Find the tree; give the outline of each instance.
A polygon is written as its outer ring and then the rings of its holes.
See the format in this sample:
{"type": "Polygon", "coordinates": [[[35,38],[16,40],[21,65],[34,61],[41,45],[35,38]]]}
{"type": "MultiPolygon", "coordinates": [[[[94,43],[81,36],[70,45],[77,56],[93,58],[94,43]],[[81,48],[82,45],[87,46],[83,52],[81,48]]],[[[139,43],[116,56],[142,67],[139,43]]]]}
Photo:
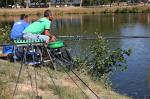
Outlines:
{"type": "Polygon", "coordinates": [[[80,7],[82,7],[83,0],[80,0],[80,7]]]}
{"type": "Polygon", "coordinates": [[[27,8],[29,8],[30,2],[30,0],[24,0],[24,6],[27,8]]]}

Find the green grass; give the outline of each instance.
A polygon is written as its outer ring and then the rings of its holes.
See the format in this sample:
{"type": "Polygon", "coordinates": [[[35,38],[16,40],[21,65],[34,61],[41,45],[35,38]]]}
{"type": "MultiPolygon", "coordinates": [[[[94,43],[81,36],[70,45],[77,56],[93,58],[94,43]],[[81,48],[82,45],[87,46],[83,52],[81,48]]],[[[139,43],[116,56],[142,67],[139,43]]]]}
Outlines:
{"type": "MultiPolygon", "coordinates": [[[[37,81],[38,87],[37,87],[39,94],[39,96],[42,96],[42,99],[59,99],[61,96],[61,99],[87,99],[87,98],[81,91],[72,81],[67,75],[65,72],[61,72],[52,70],[50,70],[50,74],[51,74],[56,86],[54,86],[54,85],[46,72],[47,67],[43,67],[41,68],[36,68],[37,73],[38,71],[37,77],[37,81]]],[[[14,64],[14,63],[7,62],[9,61],[0,60],[0,99],[11,99],[15,85],[16,79],[17,78],[20,67],[20,64],[18,63],[14,64]]],[[[34,68],[30,66],[29,65],[29,69],[27,69],[25,65],[22,70],[21,76],[19,82],[15,96],[15,99],[34,99],[36,95],[35,92],[36,87],[35,85],[34,72],[34,68]],[[32,79],[32,88],[30,81],[28,73],[30,74],[32,79]],[[33,88],[33,92],[32,90],[33,88]]],[[[81,75],[83,74],[79,75],[91,88],[97,94],[102,98],[100,99],[129,99],[129,97],[122,95],[119,94],[113,91],[109,88],[107,88],[100,82],[94,82],[86,75],[81,75]]],[[[83,90],[90,99],[92,99],[93,95],[76,77],[71,74],[75,80],[78,84],[83,90]]]]}

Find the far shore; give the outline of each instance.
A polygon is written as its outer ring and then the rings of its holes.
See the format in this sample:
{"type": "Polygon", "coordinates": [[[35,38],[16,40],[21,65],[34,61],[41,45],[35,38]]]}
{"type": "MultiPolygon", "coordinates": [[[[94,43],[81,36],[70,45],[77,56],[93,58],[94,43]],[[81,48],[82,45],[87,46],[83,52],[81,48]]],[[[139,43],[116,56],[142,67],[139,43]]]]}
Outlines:
{"type": "Polygon", "coordinates": [[[17,16],[24,13],[31,15],[41,15],[46,9],[50,9],[56,17],[57,15],[72,14],[93,14],[108,13],[150,13],[150,5],[136,5],[134,6],[117,6],[107,7],[103,7],[99,6],[95,7],[68,7],[57,8],[53,7],[49,8],[27,8],[11,9],[12,8],[7,9],[1,8],[0,11],[0,16],[17,16]]]}

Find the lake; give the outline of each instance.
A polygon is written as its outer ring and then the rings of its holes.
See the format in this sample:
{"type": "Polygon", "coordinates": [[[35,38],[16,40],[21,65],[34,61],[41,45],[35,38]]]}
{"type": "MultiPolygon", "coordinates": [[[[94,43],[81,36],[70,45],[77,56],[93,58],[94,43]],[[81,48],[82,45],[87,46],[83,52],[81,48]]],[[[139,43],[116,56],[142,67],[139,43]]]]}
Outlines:
{"type": "MultiPolygon", "coordinates": [[[[150,14],[143,14],[141,13],[137,14],[112,14],[90,15],[71,15],[59,16],[51,23],[53,23],[51,32],[58,36],[76,36],[74,37],[83,36],[88,37],[92,36],[96,32],[101,33],[103,37],[126,36],[137,36],[142,38],[127,38],[109,39],[109,44],[111,49],[119,48],[126,49],[130,48],[134,51],[130,57],[127,57],[127,60],[128,70],[124,72],[116,72],[112,75],[111,79],[113,84],[113,89],[122,94],[125,94],[129,96],[137,99],[149,95],[150,89],[149,91],[150,77],[150,69],[149,71],[150,65],[150,38],[144,38],[146,37],[150,37],[150,14]]],[[[83,53],[88,46],[89,46],[91,41],[90,39],[86,40],[78,39],[72,39],[66,40],[65,38],[61,38],[66,41],[68,47],[69,47],[70,51],[73,56],[84,56],[85,53],[83,53]]],[[[18,19],[18,17],[13,17],[9,18],[0,18],[0,20],[1,24],[6,25],[11,24],[12,26],[13,21],[18,19]]],[[[36,17],[32,18],[31,19],[31,20],[35,20],[38,18],[36,17]]]]}

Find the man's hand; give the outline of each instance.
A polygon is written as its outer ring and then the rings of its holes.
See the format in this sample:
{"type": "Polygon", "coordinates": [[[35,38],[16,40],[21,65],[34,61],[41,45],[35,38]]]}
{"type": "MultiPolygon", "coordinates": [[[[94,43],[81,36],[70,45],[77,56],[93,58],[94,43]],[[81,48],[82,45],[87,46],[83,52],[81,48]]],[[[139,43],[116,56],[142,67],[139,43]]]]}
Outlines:
{"type": "Polygon", "coordinates": [[[44,34],[50,37],[50,41],[49,39],[50,42],[55,42],[56,41],[56,37],[53,35],[47,30],[45,30],[44,34]]]}
{"type": "Polygon", "coordinates": [[[56,38],[53,34],[50,39],[50,42],[55,42],[56,40],[56,38]]]}

